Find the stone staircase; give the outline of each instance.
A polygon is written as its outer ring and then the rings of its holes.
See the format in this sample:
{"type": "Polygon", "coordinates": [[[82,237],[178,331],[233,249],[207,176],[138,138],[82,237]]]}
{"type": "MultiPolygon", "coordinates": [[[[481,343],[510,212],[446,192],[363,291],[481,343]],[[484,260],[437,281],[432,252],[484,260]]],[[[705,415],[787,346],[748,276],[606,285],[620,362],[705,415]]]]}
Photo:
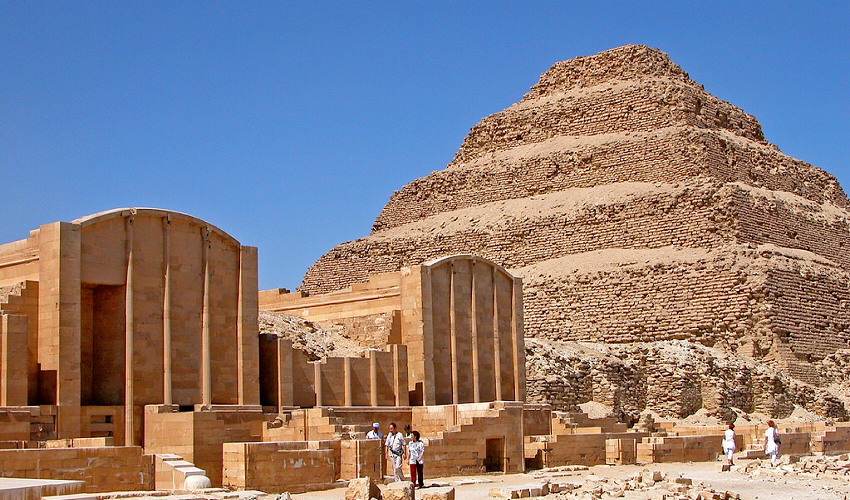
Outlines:
{"type": "Polygon", "coordinates": [[[292,431],[282,436],[272,437],[273,440],[339,440],[366,439],[366,434],[372,426],[346,423],[345,419],[335,415],[333,407],[322,407],[304,410],[307,414],[302,414],[296,417],[289,413],[281,414],[277,424],[273,421],[267,423],[270,430],[277,428],[278,433],[292,431]]]}
{"type": "Polygon", "coordinates": [[[0,287],[0,314],[4,313],[9,314],[23,314],[25,309],[29,306],[33,306],[37,307],[38,295],[38,282],[34,281],[24,281],[13,285],[0,287]]]}
{"type": "Polygon", "coordinates": [[[341,430],[339,434],[339,439],[362,440],[367,439],[367,433],[371,430],[371,426],[367,425],[340,424],[341,430]]]}
{"type": "Polygon", "coordinates": [[[446,439],[465,432],[483,425],[487,425],[493,419],[497,419],[507,410],[504,408],[498,408],[496,403],[491,403],[487,409],[477,415],[468,416],[464,415],[459,416],[456,424],[450,426],[444,431],[437,432],[435,437],[439,439],[446,439]]]}
{"type": "Polygon", "coordinates": [[[192,463],[185,460],[180,455],[170,454],[155,454],[155,489],[160,491],[167,490],[186,490],[185,484],[186,479],[192,476],[206,476],[206,471],[197,467],[192,463]]]}
{"type": "Polygon", "coordinates": [[[606,418],[594,419],[589,417],[587,413],[573,412],[553,412],[552,427],[552,435],[565,434],[586,434],[609,433],[618,433],[627,432],[628,426],[624,423],[617,422],[615,418],[606,418]]]}

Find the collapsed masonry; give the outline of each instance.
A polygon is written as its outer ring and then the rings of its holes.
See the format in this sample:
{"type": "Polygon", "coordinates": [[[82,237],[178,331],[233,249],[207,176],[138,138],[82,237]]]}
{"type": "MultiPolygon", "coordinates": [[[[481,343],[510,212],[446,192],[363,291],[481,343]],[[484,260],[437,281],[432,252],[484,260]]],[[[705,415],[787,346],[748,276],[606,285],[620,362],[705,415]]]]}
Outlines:
{"type": "MultiPolygon", "coordinates": [[[[413,181],[391,196],[368,236],[333,248],[307,271],[301,291],[324,293],[364,281],[369,274],[390,272],[446,254],[473,253],[499,263],[524,280],[525,336],[554,342],[577,341],[618,344],[679,340],[715,347],[769,364],[803,383],[828,384],[817,363],[849,346],[850,326],[850,202],[833,175],[784,154],[765,140],[756,118],[709,94],[660,50],[631,45],[559,63],[547,70],[521,101],[484,119],[472,128],[449,167],[413,181]]],[[[558,395],[537,393],[532,401],[558,403],[558,395]]]]}

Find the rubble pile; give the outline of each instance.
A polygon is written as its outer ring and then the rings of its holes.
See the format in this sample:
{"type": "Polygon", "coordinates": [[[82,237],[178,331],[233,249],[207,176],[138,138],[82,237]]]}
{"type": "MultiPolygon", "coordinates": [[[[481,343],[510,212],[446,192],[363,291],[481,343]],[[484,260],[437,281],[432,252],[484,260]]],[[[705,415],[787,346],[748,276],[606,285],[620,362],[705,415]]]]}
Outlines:
{"type": "Polygon", "coordinates": [[[720,422],[732,422],[741,414],[759,413],[774,418],[789,418],[798,407],[825,419],[846,420],[847,412],[841,399],[827,390],[797,381],[765,363],[746,358],[725,350],[682,341],[667,341],[625,344],[607,344],[568,342],[555,342],[542,339],[526,339],[527,397],[530,402],[550,402],[555,410],[576,411],[581,404],[593,401],[609,406],[620,421],[632,423],[637,422],[641,414],[649,411],[664,418],[681,419],[700,413],[714,416],[720,422]]]}
{"type": "Polygon", "coordinates": [[[832,456],[828,455],[808,456],[801,457],[789,456],[782,457],[781,464],[775,467],[768,467],[769,462],[764,462],[760,460],[754,460],[746,464],[742,469],[743,474],[750,478],[760,476],[768,475],[785,476],[791,474],[801,478],[811,478],[816,479],[827,478],[838,479],[846,481],[850,473],[850,457],[846,453],[832,456]]]}
{"type": "Polygon", "coordinates": [[[646,469],[630,477],[622,479],[603,477],[592,474],[585,477],[582,483],[544,481],[543,483],[534,485],[505,487],[493,487],[490,492],[490,497],[508,499],[515,498],[542,497],[568,500],[594,500],[604,498],[625,498],[637,500],[648,500],[660,498],[671,500],[740,500],[740,494],[730,491],[718,491],[703,483],[695,483],[691,479],[683,477],[673,477],[660,471],[651,471],[646,469]]]}
{"type": "Polygon", "coordinates": [[[259,311],[259,330],[261,334],[274,334],[292,341],[293,346],[304,351],[310,361],[315,361],[329,357],[356,356],[361,356],[365,350],[362,346],[344,336],[344,327],[323,323],[315,323],[296,316],[266,311],[259,311]]]}

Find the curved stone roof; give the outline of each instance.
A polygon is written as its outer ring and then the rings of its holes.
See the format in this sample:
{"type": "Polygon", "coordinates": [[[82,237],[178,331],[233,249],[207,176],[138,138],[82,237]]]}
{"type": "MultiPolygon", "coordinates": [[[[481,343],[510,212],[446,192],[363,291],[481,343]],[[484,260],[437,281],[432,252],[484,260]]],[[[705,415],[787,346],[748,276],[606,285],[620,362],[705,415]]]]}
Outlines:
{"type": "Polygon", "coordinates": [[[84,227],[108,220],[114,218],[125,217],[131,214],[138,216],[142,215],[163,217],[169,215],[173,218],[181,219],[200,226],[205,226],[213,233],[217,234],[226,240],[236,245],[240,245],[239,241],[228,233],[208,222],[194,216],[180,212],[164,209],[140,207],[134,207],[130,208],[117,208],[93,214],[76,219],[72,221],[75,224],[79,224],[84,227]]]}

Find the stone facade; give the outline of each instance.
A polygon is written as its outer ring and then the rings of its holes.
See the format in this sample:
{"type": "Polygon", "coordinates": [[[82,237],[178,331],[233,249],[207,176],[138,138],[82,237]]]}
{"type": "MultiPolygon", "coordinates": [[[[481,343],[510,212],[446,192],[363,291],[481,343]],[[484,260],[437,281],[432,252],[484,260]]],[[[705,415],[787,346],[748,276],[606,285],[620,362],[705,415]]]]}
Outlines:
{"type": "MultiPolygon", "coordinates": [[[[259,309],[296,315],[312,321],[336,323],[345,327],[347,336],[373,348],[384,349],[395,341],[403,345],[407,354],[409,396],[397,395],[399,404],[434,405],[496,401],[525,401],[525,369],[523,339],[522,282],[492,261],[469,255],[458,255],[433,260],[395,272],[377,275],[344,291],[323,295],[309,296],[303,293],[282,293],[277,290],[260,291],[259,309]],[[386,341],[376,337],[372,326],[374,318],[384,318],[392,327],[385,329],[386,341]]],[[[348,360],[346,366],[354,366],[355,360],[348,360]]]]}
{"type": "Polygon", "coordinates": [[[40,449],[0,450],[0,469],[2,477],[12,477],[38,479],[71,479],[85,481],[83,489],[87,494],[103,491],[131,491],[152,489],[154,481],[153,456],[144,455],[141,447],[118,447],[83,447],[59,449],[40,449]]]}
{"type": "Polygon", "coordinates": [[[114,210],[75,220],[43,225],[24,240],[0,246],[0,448],[23,448],[0,451],[3,475],[49,479],[83,478],[86,491],[184,487],[189,476],[206,475],[213,484],[278,492],[327,488],[341,478],[380,477],[387,471],[381,443],[363,439],[372,421],[410,423],[428,433],[433,473],[458,474],[488,470],[523,471],[523,421],[548,429],[546,408],[524,405],[525,377],[523,351],[521,282],[492,262],[469,255],[446,257],[374,279],[348,292],[312,297],[257,291],[257,253],[206,222],[178,212],[142,208],[114,210]],[[288,339],[258,332],[259,303],[276,310],[296,309],[306,317],[335,321],[369,349],[365,356],[326,356],[314,361],[288,339]]]}
{"type": "Polygon", "coordinates": [[[50,223],[32,231],[27,239],[0,246],[0,285],[5,291],[0,311],[3,315],[3,346],[27,353],[17,357],[19,367],[1,363],[6,382],[5,401],[20,404],[55,406],[55,437],[85,437],[102,432],[123,437],[126,444],[141,443],[143,406],[150,404],[185,406],[220,404],[259,405],[256,294],[256,248],[242,246],[228,234],[206,222],[184,214],[157,209],[118,209],[67,222],[50,223]],[[112,428],[91,431],[103,414],[111,417],[100,422],[112,428]],[[26,324],[24,343],[16,343],[22,325],[26,324]],[[215,370],[211,367],[211,353],[216,351],[215,370]],[[28,376],[9,378],[10,371],[28,376]],[[118,414],[121,420],[109,421],[118,414]]]}

